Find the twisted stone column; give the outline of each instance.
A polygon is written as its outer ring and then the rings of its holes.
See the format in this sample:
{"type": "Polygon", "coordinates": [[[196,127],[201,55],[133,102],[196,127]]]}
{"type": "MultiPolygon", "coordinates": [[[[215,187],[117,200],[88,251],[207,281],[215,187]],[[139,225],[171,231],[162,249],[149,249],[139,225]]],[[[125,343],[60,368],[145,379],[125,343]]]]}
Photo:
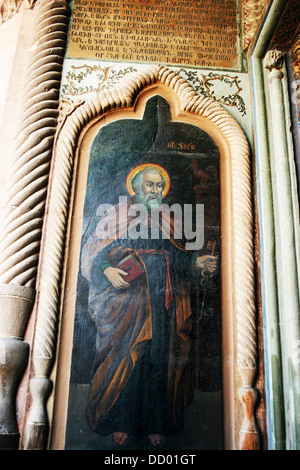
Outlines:
{"type": "Polygon", "coordinates": [[[15,149],[8,176],[0,238],[0,381],[0,448],[10,449],[18,447],[19,433],[15,413],[15,400],[19,382],[27,365],[28,357],[28,345],[23,341],[35,298],[35,287],[48,182],[53,143],[57,125],[59,92],[63,60],[66,46],[69,17],[69,8],[66,0],[39,0],[35,6],[32,34],[32,38],[24,81],[24,87],[20,107],[20,116],[15,149]]]}

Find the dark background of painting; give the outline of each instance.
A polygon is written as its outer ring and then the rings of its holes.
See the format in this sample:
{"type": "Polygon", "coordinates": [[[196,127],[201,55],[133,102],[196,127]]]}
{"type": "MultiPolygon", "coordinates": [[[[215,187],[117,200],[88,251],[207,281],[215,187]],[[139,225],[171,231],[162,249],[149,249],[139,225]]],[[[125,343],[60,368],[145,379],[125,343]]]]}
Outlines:
{"type": "MultiPolygon", "coordinates": [[[[126,179],[129,172],[138,165],[145,163],[155,163],[165,168],[170,177],[171,183],[170,191],[162,202],[169,204],[204,204],[205,215],[205,245],[199,254],[211,253],[206,242],[216,240],[216,250],[215,254],[219,254],[219,154],[217,146],[207,133],[195,126],[189,124],[171,122],[168,102],[156,95],[147,102],[143,120],[122,120],[111,123],[101,129],[93,142],[90,157],[86,196],[85,202],[82,246],[95,227],[99,219],[94,216],[100,203],[118,204],[120,196],[127,196],[126,179]],[[200,172],[215,167],[216,173],[208,172],[208,179],[200,172]]],[[[191,363],[193,367],[196,399],[193,403],[194,408],[190,411],[188,434],[194,437],[189,439],[190,444],[178,441],[168,444],[175,449],[197,448],[221,448],[222,411],[221,398],[222,379],[221,368],[219,279],[218,274],[210,284],[205,297],[205,305],[202,307],[203,291],[200,278],[192,296],[194,328],[192,342],[191,363]],[[203,432],[202,445],[197,426],[193,428],[193,416],[203,432]]],[[[88,312],[88,281],[79,273],[78,278],[71,374],[71,388],[67,429],[66,448],[111,448],[115,447],[111,440],[106,444],[100,436],[89,436],[83,408],[78,415],[78,406],[85,406],[78,395],[81,386],[86,392],[91,379],[90,373],[94,356],[96,331],[88,312]]]]}

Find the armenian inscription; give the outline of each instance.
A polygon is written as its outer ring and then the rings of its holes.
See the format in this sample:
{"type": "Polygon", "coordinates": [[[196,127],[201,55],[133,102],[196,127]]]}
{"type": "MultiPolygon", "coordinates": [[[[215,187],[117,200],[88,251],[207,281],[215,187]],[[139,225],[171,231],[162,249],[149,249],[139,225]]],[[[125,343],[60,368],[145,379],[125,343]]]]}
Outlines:
{"type": "Polygon", "coordinates": [[[75,0],[68,52],[69,57],[162,63],[169,64],[181,64],[204,67],[235,68],[239,66],[239,51],[237,9],[237,0],[120,0],[116,1],[98,0],[75,0]]]}

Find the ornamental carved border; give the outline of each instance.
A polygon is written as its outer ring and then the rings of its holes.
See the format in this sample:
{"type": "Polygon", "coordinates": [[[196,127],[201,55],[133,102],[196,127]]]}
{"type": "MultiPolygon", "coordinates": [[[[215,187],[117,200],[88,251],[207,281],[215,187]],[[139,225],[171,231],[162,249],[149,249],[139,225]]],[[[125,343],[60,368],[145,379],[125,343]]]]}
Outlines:
{"type": "Polygon", "coordinates": [[[257,449],[259,445],[259,434],[255,417],[255,405],[258,393],[254,387],[257,369],[256,320],[254,274],[253,225],[250,159],[250,152],[248,142],[241,128],[232,116],[218,103],[210,98],[197,95],[187,81],[167,68],[160,66],[153,66],[127,77],[120,87],[103,92],[87,101],[65,107],[60,127],[56,136],[42,244],[36,303],[37,317],[32,358],[32,367],[35,373],[31,380],[31,389],[33,400],[26,427],[25,448],[32,449],[34,430],[43,423],[47,428],[48,422],[46,406],[51,387],[49,364],[53,364],[55,358],[61,302],[61,283],[65,260],[68,222],[76,147],[81,134],[89,123],[115,109],[128,109],[133,108],[138,95],[149,87],[159,84],[171,89],[179,99],[181,111],[205,118],[220,134],[225,141],[229,152],[230,164],[231,206],[232,267],[233,291],[232,306],[237,338],[236,355],[235,359],[242,384],[239,390],[239,396],[244,413],[244,420],[239,431],[239,449],[257,449]]]}
{"type": "Polygon", "coordinates": [[[270,3],[270,0],[243,0],[242,9],[242,13],[243,43],[243,50],[247,51],[249,47],[253,39],[254,39],[258,32],[268,7],[270,3]]]}
{"type": "Polygon", "coordinates": [[[16,14],[23,9],[31,9],[35,6],[36,0],[0,0],[0,24],[10,19],[16,14]]]}

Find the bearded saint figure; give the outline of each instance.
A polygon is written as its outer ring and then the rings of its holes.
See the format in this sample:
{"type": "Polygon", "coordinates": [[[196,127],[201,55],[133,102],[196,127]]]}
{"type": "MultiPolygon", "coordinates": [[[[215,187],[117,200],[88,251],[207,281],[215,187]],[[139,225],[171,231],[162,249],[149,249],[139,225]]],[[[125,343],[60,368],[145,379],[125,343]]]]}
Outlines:
{"type": "MultiPolygon", "coordinates": [[[[129,236],[128,226],[134,224],[134,218],[128,213],[128,206],[120,204],[113,208],[114,222],[118,220],[114,235],[103,236],[103,227],[110,224],[110,211],[103,217],[83,248],[82,261],[82,272],[90,283],[89,310],[97,329],[96,349],[89,400],[87,407],[87,418],[92,430],[103,436],[112,434],[115,444],[123,445],[130,436],[148,437],[153,446],[161,444],[166,436],[179,432],[183,429],[183,409],[191,400],[192,394],[189,359],[191,345],[190,334],[192,328],[190,295],[191,283],[197,279],[199,270],[204,268],[213,274],[218,258],[210,256],[197,257],[192,251],[188,251],[180,240],[175,240],[173,222],[161,212],[159,222],[159,237],[154,239],[150,237],[138,238],[129,236]],[[131,281],[126,280],[130,274],[121,265],[124,259],[130,259],[142,274],[131,281]]],[[[162,206],[162,201],[168,190],[170,182],[167,172],[156,164],[145,164],[133,169],[127,180],[127,186],[135,204],[144,205],[149,213],[147,222],[151,221],[151,208],[162,206]]]]}

